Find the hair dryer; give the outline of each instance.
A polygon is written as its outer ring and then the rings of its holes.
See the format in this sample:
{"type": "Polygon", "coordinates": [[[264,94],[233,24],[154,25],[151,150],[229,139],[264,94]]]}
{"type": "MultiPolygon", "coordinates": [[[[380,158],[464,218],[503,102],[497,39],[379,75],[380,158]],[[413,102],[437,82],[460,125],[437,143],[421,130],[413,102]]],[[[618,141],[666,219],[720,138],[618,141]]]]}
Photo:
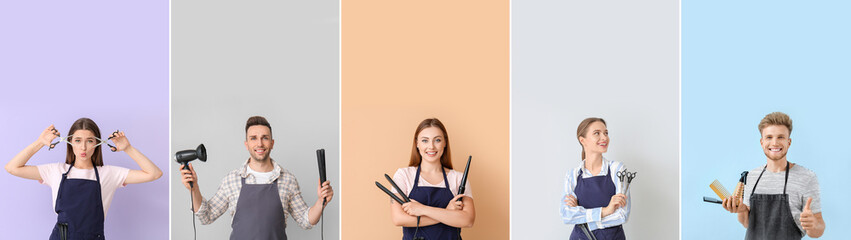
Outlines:
{"type": "MultiPolygon", "coordinates": [[[[201,143],[196,149],[192,150],[193,149],[178,151],[175,155],[175,161],[183,165],[183,170],[189,170],[188,163],[193,160],[197,159],[205,163],[207,158],[205,146],[201,143]]],[[[190,188],[193,187],[193,182],[189,182],[190,188]]]]}

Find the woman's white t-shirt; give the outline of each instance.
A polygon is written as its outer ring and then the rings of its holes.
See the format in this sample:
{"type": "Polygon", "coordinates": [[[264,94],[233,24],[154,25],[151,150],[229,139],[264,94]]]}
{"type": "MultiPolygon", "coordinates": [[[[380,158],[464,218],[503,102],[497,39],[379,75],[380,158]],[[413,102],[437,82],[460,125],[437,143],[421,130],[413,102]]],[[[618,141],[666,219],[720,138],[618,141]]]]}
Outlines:
{"type": "MultiPolygon", "coordinates": [[[[115,192],[118,188],[126,185],[124,183],[129,172],[129,169],[121,167],[104,165],[97,168],[101,186],[101,194],[105,217],[113,198],[115,192]]],[[[37,166],[42,180],[40,183],[51,187],[54,210],[62,176],[68,169],[69,165],[64,162],[58,162],[60,163],[45,164],[37,166]]],[[[83,179],[96,180],[95,174],[93,169],[79,169],[74,166],[68,174],[68,179],[83,179]]]]}

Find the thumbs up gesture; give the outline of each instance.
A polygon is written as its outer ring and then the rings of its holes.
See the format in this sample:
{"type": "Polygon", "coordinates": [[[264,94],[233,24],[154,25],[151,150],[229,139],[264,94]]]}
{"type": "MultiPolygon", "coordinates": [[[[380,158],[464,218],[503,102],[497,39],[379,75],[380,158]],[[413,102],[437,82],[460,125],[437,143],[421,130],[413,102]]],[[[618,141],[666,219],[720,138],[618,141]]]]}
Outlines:
{"type": "Polygon", "coordinates": [[[805,231],[809,232],[813,230],[816,230],[817,220],[813,213],[811,209],[812,198],[810,197],[807,201],[800,216],[800,220],[802,227],[805,231]]]}

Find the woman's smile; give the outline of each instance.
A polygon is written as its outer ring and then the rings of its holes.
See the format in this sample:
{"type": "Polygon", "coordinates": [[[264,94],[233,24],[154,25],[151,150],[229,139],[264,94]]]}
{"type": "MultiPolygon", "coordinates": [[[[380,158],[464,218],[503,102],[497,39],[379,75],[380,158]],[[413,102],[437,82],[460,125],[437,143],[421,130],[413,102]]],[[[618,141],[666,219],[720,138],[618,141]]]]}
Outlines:
{"type": "Polygon", "coordinates": [[[435,157],[437,153],[437,151],[426,151],[426,155],[430,157],[435,157]]]}

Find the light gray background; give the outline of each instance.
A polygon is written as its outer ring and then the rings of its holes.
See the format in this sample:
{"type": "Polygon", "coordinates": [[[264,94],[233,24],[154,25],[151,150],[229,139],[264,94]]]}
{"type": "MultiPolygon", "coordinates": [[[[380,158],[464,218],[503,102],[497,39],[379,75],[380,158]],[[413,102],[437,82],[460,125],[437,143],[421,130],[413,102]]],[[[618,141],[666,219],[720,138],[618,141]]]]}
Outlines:
{"type": "Polygon", "coordinates": [[[634,1],[581,1],[531,0],[512,2],[512,234],[515,239],[525,239],[533,236],[538,239],[566,239],[574,226],[562,224],[559,213],[565,173],[580,163],[581,148],[575,137],[575,131],[580,121],[587,117],[601,117],[608,121],[612,147],[604,157],[610,160],[622,161],[630,171],[639,172],[631,187],[632,212],[624,228],[628,239],[678,239],[679,188],[678,183],[679,162],[678,158],[679,118],[678,93],[678,2],[674,0],[634,1]]]}
{"type": "MultiPolygon", "coordinates": [[[[172,5],[172,135],[171,152],[195,148],[200,142],[205,144],[209,154],[208,163],[194,162],[202,192],[205,197],[212,197],[224,176],[230,171],[239,167],[250,156],[244,145],[244,128],[247,118],[254,115],[264,115],[271,123],[275,145],[271,157],[297,177],[306,203],[312,205],[317,198],[318,173],[315,152],[318,148],[326,148],[327,174],[335,191],[335,197],[325,210],[325,239],[339,239],[339,205],[341,198],[339,171],[339,3],[335,0],[316,0],[312,1],[263,1],[250,3],[234,1],[175,1],[172,5]]],[[[172,239],[192,239],[192,222],[189,193],[179,181],[178,165],[173,162],[166,170],[171,174],[172,239]]],[[[226,213],[211,225],[201,225],[196,221],[198,239],[226,239],[231,231],[231,216],[226,213]]],[[[320,224],[309,230],[303,230],[289,217],[287,231],[290,239],[320,239],[320,224]]]]}

